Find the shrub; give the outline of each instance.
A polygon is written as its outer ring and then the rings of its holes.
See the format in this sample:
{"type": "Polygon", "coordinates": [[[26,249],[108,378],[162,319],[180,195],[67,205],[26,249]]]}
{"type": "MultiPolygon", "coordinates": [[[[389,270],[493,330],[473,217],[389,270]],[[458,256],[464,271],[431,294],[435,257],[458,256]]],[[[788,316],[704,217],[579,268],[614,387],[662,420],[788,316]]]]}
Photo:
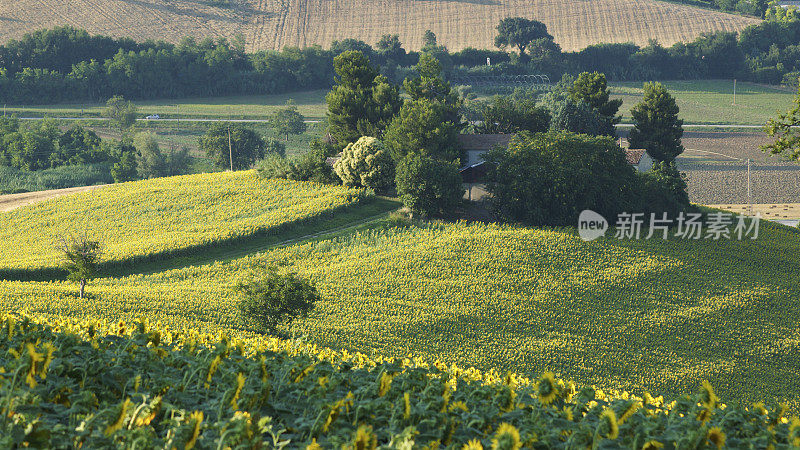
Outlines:
{"type": "Polygon", "coordinates": [[[643,207],[641,210],[647,213],[654,213],[659,217],[666,212],[669,218],[673,218],[683,211],[689,208],[690,204],[685,176],[678,171],[674,163],[659,162],[655,164],[652,170],[644,173],[636,173],[640,181],[641,202],[643,207]]]}
{"type": "Polygon", "coordinates": [[[292,169],[291,165],[287,159],[278,153],[269,153],[266,158],[262,159],[256,165],[256,171],[261,178],[272,179],[279,178],[288,179],[291,173],[292,169]]]}
{"type": "Polygon", "coordinates": [[[551,93],[544,96],[543,101],[543,105],[549,110],[551,115],[550,126],[550,131],[564,131],[591,135],[595,136],[603,134],[606,124],[604,119],[599,112],[594,109],[588,104],[582,101],[576,101],[563,94],[551,93]]]}
{"type": "Polygon", "coordinates": [[[627,162],[624,154],[611,138],[550,132],[541,134],[520,133],[512,141],[508,149],[496,149],[488,152],[485,158],[489,165],[487,189],[492,193],[492,206],[496,213],[505,220],[530,224],[555,226],[576,224],[580,211],[591,209],[607,218],[614,217],[635,204],[635,188],[637,179],[634,171],[627,162]]]}
{"type": "Polygon", "coordinates": [[[389,187],[394,180],[394,162],[382,143],[376,138],[364,136],[360,138],[357,142],[349,144],[343,151],[342,156],[334,165],[334,171],[347,187],[366,187],[378,190],[382,190],[389,187]]]}
{"type": "Polygon", "coordinates": [[[255,276],[253,280],[237,285],[236,290],[244,296],[238,305],[242,320],[245,324],[263,332],[274,333],[278,325],[282,323],[288,323],[296,318],[307,315],[313,308],[315,303],[321,299],[313,284],[294,273],[279,274],[274,268],[269,268],[255,276]]]}
{"type": "Polygon", "coordinates": [[[426,217],[447,214],[454,210],[460,203],[464,193],[461,177],[458,171],[458,166],[456,162],[447,162],[416,153],[412,153],[405,157],[397,168],[396,181],[397,189],[403,204],[416,214],[426,217]]]}

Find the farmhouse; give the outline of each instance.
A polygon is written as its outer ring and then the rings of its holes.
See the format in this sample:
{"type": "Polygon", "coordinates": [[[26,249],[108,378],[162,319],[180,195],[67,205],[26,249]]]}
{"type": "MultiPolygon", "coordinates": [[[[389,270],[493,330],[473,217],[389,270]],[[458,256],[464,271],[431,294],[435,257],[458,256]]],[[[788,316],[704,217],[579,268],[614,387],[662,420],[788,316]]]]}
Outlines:
{"type": "Polygon", "coordinates": [[[486,174],[486,166],[482,158],[483,154],[496,147],[507,147],[514,136],[513,134],[467,134],[458,136],[458,143],[463,152],[464,159],[463,164],[459,171],[462,177],[466,194],[467,200],[479,200],[485,196],[486,192],[482,183],[483,179],[486,174]]]}
{"type": "Polygon", "coordinates": [[[624,149],[628,163],[634,167],[638,172],[645,172],[651,170],[655,161],[644,149],[624,149]]]}

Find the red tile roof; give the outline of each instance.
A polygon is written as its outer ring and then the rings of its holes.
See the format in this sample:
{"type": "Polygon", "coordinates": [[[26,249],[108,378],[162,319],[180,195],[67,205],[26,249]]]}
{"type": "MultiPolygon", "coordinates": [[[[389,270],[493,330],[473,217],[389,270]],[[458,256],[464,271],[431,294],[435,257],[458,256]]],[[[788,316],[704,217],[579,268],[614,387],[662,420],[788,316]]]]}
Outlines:
{"type": "Polygon", "coordinates": [[[646,150],[642,149],[624,149],[626,154],[626,158],[629,164],[634,165],[638,165],[641,159],[646,152],[646,150]]]}

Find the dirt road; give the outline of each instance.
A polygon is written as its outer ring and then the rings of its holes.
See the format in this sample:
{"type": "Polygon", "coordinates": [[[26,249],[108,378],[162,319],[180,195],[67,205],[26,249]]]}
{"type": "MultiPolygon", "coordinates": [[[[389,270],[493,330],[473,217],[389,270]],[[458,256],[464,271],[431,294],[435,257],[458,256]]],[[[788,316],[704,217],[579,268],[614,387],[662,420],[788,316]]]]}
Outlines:
{"type": "Polygon", "coordinates": [[[64,195],[77,193],[91,190],[102,187],[104,185],[96,185],[94,186],[87,186],[53,190],[22,193],[16,194],[0,195],[0,212],[7,212],[20,207],[43,201],[64,195]]]}

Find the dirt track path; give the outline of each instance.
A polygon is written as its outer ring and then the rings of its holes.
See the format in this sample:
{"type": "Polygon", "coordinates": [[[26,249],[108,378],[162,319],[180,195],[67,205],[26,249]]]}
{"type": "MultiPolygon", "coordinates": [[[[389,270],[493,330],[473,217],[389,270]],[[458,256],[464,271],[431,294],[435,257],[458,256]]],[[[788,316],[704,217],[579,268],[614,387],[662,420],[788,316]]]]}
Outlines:
{"type": "Polygon", "coordinates": [[[61,189],[14,194],[0,195],[0,212],[7,212],[17,208],[65,195],[83,192],[102,187],[103,185],[88,186],[61,189]]]}

